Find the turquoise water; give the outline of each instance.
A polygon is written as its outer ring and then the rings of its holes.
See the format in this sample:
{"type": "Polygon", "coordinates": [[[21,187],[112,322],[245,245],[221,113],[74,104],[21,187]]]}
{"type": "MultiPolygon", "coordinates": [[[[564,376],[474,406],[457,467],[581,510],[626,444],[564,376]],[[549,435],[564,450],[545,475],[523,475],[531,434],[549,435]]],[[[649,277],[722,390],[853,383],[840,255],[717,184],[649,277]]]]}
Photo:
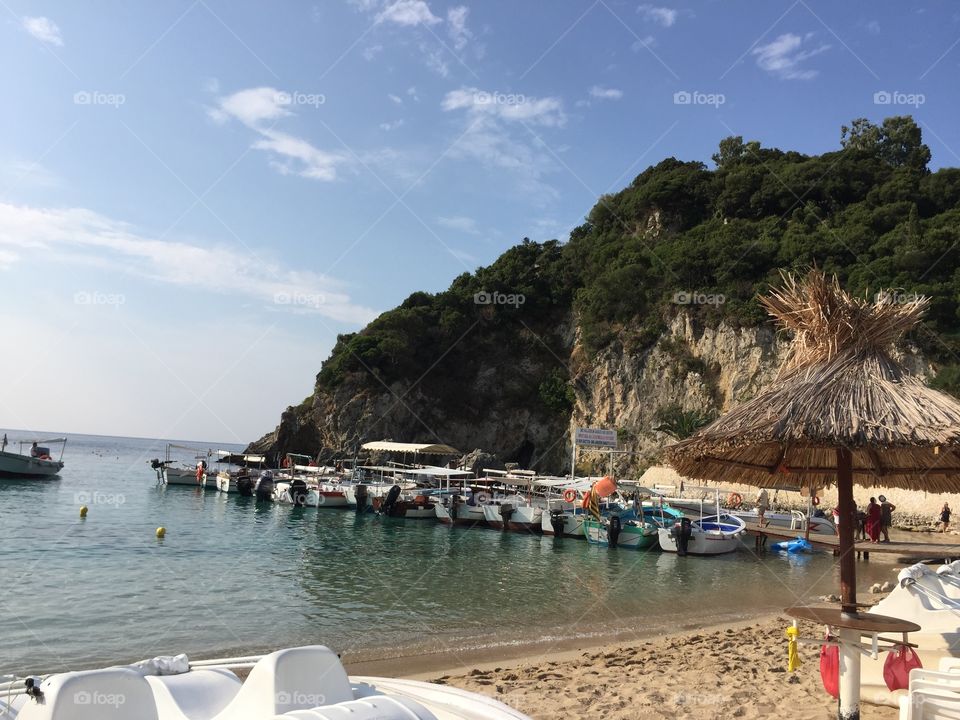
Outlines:
{"type": "MultiPolygon", "coordinates": [[[[163,454],[164,441],[71,435],[60,480],[0,482],[0,673],[55,671],[182,652],[206,658],[322,641],[352,657],[377,658],[403,654],[521,644],[545,638],[592,637],[772,612],[839,587],[834,559],[824,554],[801,558],[755,557],[748,547],[733,555],[706,559],[592,547],[582,541],[441,526],[433,522],[393,520],[338,511],[275,505],[190,487],[159,487],[147,461],[163,454]],[[158,525],[168,529],[163,541],[154,536],[158,525]],[[90,507],[86,520],[78,517],[81,503],[90,507]]],[[[859,564],[861,583],[893,578],[889,564],[859,564]]]]}

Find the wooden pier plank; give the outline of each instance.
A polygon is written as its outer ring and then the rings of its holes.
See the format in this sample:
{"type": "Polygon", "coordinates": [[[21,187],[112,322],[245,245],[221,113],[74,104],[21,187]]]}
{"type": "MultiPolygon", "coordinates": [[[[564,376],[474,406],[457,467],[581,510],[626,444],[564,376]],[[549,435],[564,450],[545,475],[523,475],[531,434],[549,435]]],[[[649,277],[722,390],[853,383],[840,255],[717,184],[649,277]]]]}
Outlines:
{"type": "MultiPolygon", "coordinates": [[[[871,543],[867,541],[859,541],[855,543],[856,553],[883,553],[919,559],[930,558],[960,558],[960,544],[919,542],[892,541],[888,543],[871,543]]],[[[746,533],[755,537],[766,538],[774,542],[787,541],[803,536],[803,532],[782,527],[766,526],[762,527],[755,523],[746,523],[746,533]]],[[[811,533],[809,541],[817,549],[839,551],[839,538],[835,536],[811,533]]]]}

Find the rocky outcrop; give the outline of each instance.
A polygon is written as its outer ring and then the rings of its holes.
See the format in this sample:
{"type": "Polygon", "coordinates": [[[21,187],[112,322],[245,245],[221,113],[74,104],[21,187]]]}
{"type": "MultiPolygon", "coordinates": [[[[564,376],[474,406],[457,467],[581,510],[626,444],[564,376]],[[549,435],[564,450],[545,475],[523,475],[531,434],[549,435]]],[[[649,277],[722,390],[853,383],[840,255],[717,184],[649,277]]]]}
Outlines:
{"type": "MultiPolygon", "coordinates": [[[[571,438],[575,427],[616,428],[622,453],[615,457],[615,471],[619,476],[632,475],[655,462],[659,450],[672,439],[657,430],[659,415],[666,408],[720,413],[747,399],[774,378],[788,345],[769,325],[743,328],[702,322],[695,311],[680,310],[652,346],[633,351],[628,342],[635,328],[624,328],[617,339],[595,358],[588,358],[571,323],[556,330],[555,341],[565,354],[545,350],[537,338],[519,338],[513,346],[470,357],[472,365],[460,359],[455,370],[437,367],[412,386],[371,382],[368,378],[348,380],[331,389],[320,388],[306,404],[284,411],[279,427],[250,447],[275,457],[288,451],[316,454],[323,460],[354,455],[364,441],[388,439],[404,442],[443,442],[461,449],[483,447],[498,460],[551,473],[569,472],[571,438]],[[568,364],[574,395],[573,409],[567,415],[546,409],[536,392],[547,373],[555,372],[562,361],[568,364]]],[[[581,452],[578,472],[607,472],[609,454],[581,452]]],[[[912,351],[903,359],[914,372],[931,374],[932,369],[920,354],[912,351]]]]}

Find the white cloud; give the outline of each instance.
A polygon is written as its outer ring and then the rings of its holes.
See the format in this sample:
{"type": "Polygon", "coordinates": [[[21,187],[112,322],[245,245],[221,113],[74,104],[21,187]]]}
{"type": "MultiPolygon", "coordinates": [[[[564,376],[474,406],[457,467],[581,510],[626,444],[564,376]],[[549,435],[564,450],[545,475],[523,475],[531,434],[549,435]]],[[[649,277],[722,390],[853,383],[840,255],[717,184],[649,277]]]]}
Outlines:
{"type": "Polygon", "coordinates": [[[881,28],[880,23],[876,20],[871,20],[866,24],[866,28],[869,33],[873,35],[879,35],[881,32],[881,28]]]}
{"type": "Polygon", "coordinates": [[[376,17],[377,23],[390,22],[403,26],[432,25],[442,22],[441,18],[434,15],[425,0],[397,0],[383,9],[376,17]]]}
{"type": "Polygon", "coordinates": [[[0,271],[6,270],[10,268],[19,260],[19,256],[11,251],[0,249],[0,271]]]}
{"type": "Polygon", "coordinates": [[[615,88],[607,88],[595,85],[589,89],[590,96],[597,99],[608,100],[618,100],[622,98],[624,94],[622,90],[615,88]]]}
{"type": "Polygon", "coordinates": [[[4,166],[0,166],[0,180],[8,189],[28,187],[49,189],[61,185],[61,178],[54,172],[39,163],[31,161],[15,160],[4,166]]]}
{"type": "Polygon", "coordinates": [[[646,4],[642,4],[637,8],[637,12],[643,15],[645,19],[663,26],[664,27],[670,27],[674,25],[678,16],[678,12],[674,9],[646,4]]]}
{"type": "Polygon", "coordinates": [[[790,33],[784,33],[768,44],[756,47],[752,52],[756,59],[757,64],[761,69],[784,79],[799,79],[808,80],[817,76],[818,71],[803,68],[802,64],[808,59],[829,49],[829,45],[822,44],[811,48],[807,42],[813,38],[811,33],[803,37],[790,33]],[[806,42],[809,49],[801,49],[806,42]]]}
{"type": "Polygon", "coordinates": [[[449,111],[465,109],[474,116],[487,115],[510,121],[517,121],[546,126],[561,126],[565,124],[566,118],[561,99],[551,96],[539,98],[516,93],[504,93],[496,91],[484,91],[474,87],[462,87],[457,90],[448,91],[441,104],[443,111],[449,111]]]}
{"type": "Polygon", "coordinates": [[[636,40],[631,44],[631,50],[634,52],[640,52],[640,50],[652,48],[656,45],[656,41],[655,37],[651,35],[648,35],[644,37],[636,40]]]}
{"type": "Polygon", "coordinates": [[[467,20],[469,13],[469,8],[465,6],[458,6],[449,9],[447,13],[448,33],[457,51],[461,51],[468,43],[473,33],[466,26],[467,20]]]}
{"type": "Polygon", "coordinates": [[[36,255],[68,262],[92,262],[163,283],[226,294],[243,295],[277,308],[314,312],[334,320],[354,324],[364,324],[377,315],[373,310],[353,303],[338,280],[307,270],[291,270],[268,258],[241,252],[229,247],[205,247],[189,243],[153,239],[140,235],[130,225],[82,208],[39,208],[0,203],[0,267],[16,262],[19,256],[36,255]],[[313,303],[283,303],[282,298],[315,298],[313,303]]]}
{"type": "Polygon", "coordinates": [[[440,107],[446,112],[464,112],[464,131],[448,154],[453,159],[471,160],[496,171],[507,171],[516,179],[522,191],[530,195],[533,202],[541,203],[557,198],[557,191],[543,181],[544,175],[557,169],[552,154],[544,145],[543,140],[532,136],[531,125],[550,128],[562,126],[566,120],[561,101],[555,97],[536,98],[513,94],[494,93],[465,87],[447,93],[440,107]],[[522,125],[518,130],[513,125],[522,125]]]}
{"type": "Polygon", "coordinates": [[[437,73],[440,77],[447,78],[449,75],[449,66],[447,60],[448,53],[442,46],[432,47],[425,43],[421,43],[419,49],[425,60],[427,67],[431,70],[437,73]]]}
{"type": "Polygon", "coordinates": [[[477,226],[476,220],[472,218],[464,216],[451,216],[449,217],[441,216],[436,219],[437,224],[445,228],[469,234],[479,235],[480,231],[477,226]]]}
{"type": "Polygon", "coordinates": [[[392,94],[388,94],[388,98],[393,102],[398,105],[402,105],[404,100],[400,97],[396,95],[392,94]]]}
{"type": "Polygon", "coordinates": [[[345,154],[321,150],[302,138],[275,129],[267,124],[292,114],[289,110],[291,95],[271,87],[261,87],[243,90],[219,99],[217,106],[208,112],[216,122],[225,122],[232,118],[238,120],[261,136],[250,147],[271,153],[271,166],[282,174],[295,174],[306,178],[327,181],[336,180],[337,168],[349,162],[349,158],[345,154]]]}
{"type": "Polygon", "coordinates": [[[402,118],[394,121],[381,123],[379,126],[381,130],[388,132],[399,128],[403,126],[404,121],[402,118]]]}
{"type": "Polygon", "coordinates": [[[362,55],[367,61],[372,61],[384,50],[383,45],[377,44],[379,45],[373,45],[368,47],[363,50],[362,55]]]}
{"type": "Polygon", "coordinates": [[[26,16],[22,18],[22,25],[24,29],[34,37],[42,42],[58,46],[63,46],[63,42],[60,29],[55,23],[48,18],[43,16],[35,17],[26,16]]]}

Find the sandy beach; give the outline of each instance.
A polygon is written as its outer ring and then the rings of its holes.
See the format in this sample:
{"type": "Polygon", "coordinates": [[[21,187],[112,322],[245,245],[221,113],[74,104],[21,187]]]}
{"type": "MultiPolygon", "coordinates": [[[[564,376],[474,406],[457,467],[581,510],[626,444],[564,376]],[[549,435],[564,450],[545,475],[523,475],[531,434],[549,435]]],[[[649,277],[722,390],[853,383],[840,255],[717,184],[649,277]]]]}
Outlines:
{"type": "MultiPolygon", "coordinates": [[[[561,718],[602,717],[607,720],[632,719],[639,717],[754,718],[787,717],[796,720],[826,720],[836,717],[836,703],[822,688],[819,673],[819,646],[800,645],[802,665],[795,673],[786,672],[787,642],[784,633],[789,620],[770,615],[755,622],[720,626],[668,635],[642,642],[535,655],[520,659],[459,668],[445,673],[421,673],[410,677],[444,683],[494,697],[538,720],[561,718]]],[[[894,708],[863,705],[862,716],[867,720],[891,720],[898,715],[894,708]]],[[[806,634],[814,632],[812,626],[805,627],[806,634]]]]}

